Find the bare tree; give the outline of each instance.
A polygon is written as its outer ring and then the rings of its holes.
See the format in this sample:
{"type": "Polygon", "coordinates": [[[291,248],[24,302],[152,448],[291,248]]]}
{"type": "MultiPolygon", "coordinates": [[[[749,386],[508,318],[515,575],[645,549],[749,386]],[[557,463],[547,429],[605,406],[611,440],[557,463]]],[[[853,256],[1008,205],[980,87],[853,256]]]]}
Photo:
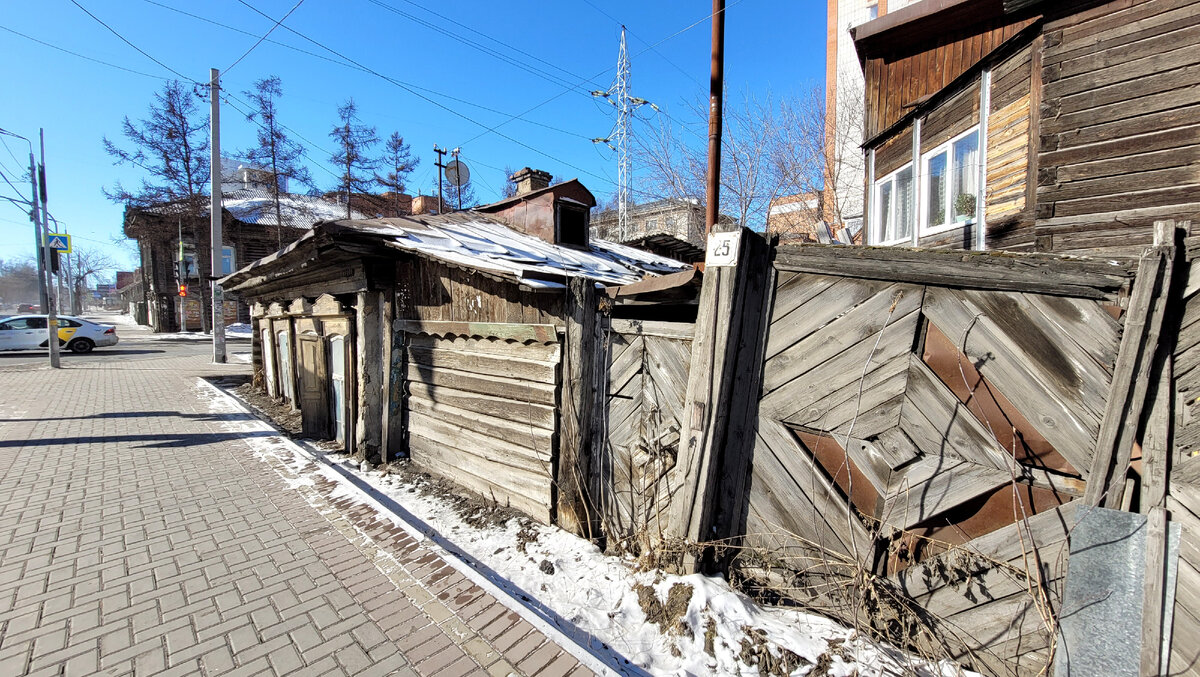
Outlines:
{"type": "Polygon", "coordinates": [[[329,135],[337,144],[337,149],[331,157],[332,162],[343,170],[336,188],[346,193],[347,219],[351,218],[351,196],[356,192],[364,193],[369,191],[376,181],[374,172],[378,163],[369,155],[370,151],[379,141],[375,127],[360,124],[357,114],[357,107],[352,98],[338,108],[338,124],[333,127],[329,135]]]}
{"type": "Polygon", "coordinates": [[[453,183],[447,179],[443,179],[442,190],[446,207],[450,210],[464,209],[468,209],[477,205],[478,200],[475,194],[471,182],[465,183],[460,186],[453,183]]]}
{"type": "MultiPolygon", "coordinates": [[[[133,147],[132,151],[121,147],[106,137],[102,138],[104,148],[118,166],[128,164],[141,168],[147,174],[137,189],[127,189],[119,182],[104,191],[106,197],[129,208],[151,211],[189,228],[198,252],[207,242],[207,212],[209,205],[207,186],[210,177],[208,127],[208,115],[201,115],[195,93],[178,81],[170,81],[155,95],[147,118],[134,123],[126,116],[122,122],[122,135],[133,147]]],[[[202,279],[208,276],[211,266],[205,257],[199,257],[200,264],[198,272],[202,279]]],[[[158,237],[169,240],[174,232],[165,222],[158,237]]],[[[206,285],[200,284],[201,306],[208,309],[206,285]]],[[[202,330],[208,332],[208,315],[201,312],[202,330]]],[[[155,303],[165,305],[168,301],[160,297],[155,303]]]]}
{"type": "Polygon", "coordinates": [[[382,176],[376,175],[375,181],[393,193],[393,210],[398,216],[399,212],[399,195],[407,190],[406,182],[409,175],[419,164],[419,158],[412,155],[410,147],[398,132],[393,132],[384,145],[384,153],[379,162],[386,170],[386,174],[382,176]]]}
{"type": "Polygon", "coordinates": [[[70,264],[74,289],[74,305],[72,312],[77,315],[84,312],[82,300],[88,287],[88,280],[103,272],[110,271],[117,267],[109,256],[98,250],[76,248],[70,258],[70,264]]]}
{"type": "Polygon", "coordinates": [[[39,296],[39,287],[36,263],[32,257],[19,259],[0,260],[0,304],[7,305],[18,304],[24,302],[36,302],[39,296]]]}
{"type": "MultiPolygon", "coordinates": [[[[722,144],[721,207],[743,225],[760,229],[767,227],[771,202],[783,197],[796,196],[794,216],[787,223],[842,223],[842,210],[849,199],[839,195],[838,187],[848,182],[836,180],[848,171],[845,160],[833,152],[846,150],[847,144],[827,143],[824,98],[820,88],[801,96],[776,100],[770,93],[760,98],[744,94],[739,100],[726,102],[722,144]]],[[[645,179],[634,193],[645,197],[706,200],[707,138],[701,131],[706,127],[706,101],[689,105],[681,124],[665,118],[647,134],[637,136],[636,157],[645,179]]],[[[852,135],[854,131],[838,129],[838,133],[852,135]]],[[[856,143],[848,145],[857,151],[856,143]]]]}
{"type": "Polygon", "coordinates": [[[293,182],[309,187],[313,185],[309,169],[301,162],[304,155],[302,146],[288,137],[278,120],[277,99],[282,96],[281,80],[276,75],[254,82],[254,89],[243,93],[251,102],[253,109],[246,114],[248,120],[258,125],[257,145],[241,153],[249,162],[270,173],[271,180],[268,185],[275,213],[278,246],[282,249],[283,222],[280,194],[289,190],[288,183],[293,182]]]}
{"type": "Polygon", "coordinates": [[[501,199],[505,199],[513,197],[517,194],[516,182],[512,181],[512,176],[517,172],[510,166],[505,164],[504,171],[505,180],[501,192],[501,199]]]}

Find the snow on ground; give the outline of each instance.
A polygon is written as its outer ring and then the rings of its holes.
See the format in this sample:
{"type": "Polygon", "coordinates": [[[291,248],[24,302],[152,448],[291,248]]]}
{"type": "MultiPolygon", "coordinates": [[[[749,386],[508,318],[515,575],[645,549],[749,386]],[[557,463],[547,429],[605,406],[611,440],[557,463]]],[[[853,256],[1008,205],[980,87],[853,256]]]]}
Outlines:
{"type": "MultiPolygon", "coordinates": [[[[742,657],[765,651],[778,663],[787,656],[792,675],[880,676],[889,675],[974,676],[953,663],[931,664],[870,640],[826,618],[796,610],[761,606],[730,587],[723,578],[699,575],[679,576],[639,569],[634,560],[605,555],[594,544],[554,527],[515,517],[497,525],[493,519],[466,519],[453,497],[423,490],[424,479],[370,470],[363,472],[343,454],[325,453],[318,474],[339,481],[345,489],[338,492],[384,511],[382,504],[353,486],[343,475],[351,473],[410,513],[407,517],[389,511],[387,515],[416,536],[464,553],[495,574],[492,581],[519,600],[526,595],[524,615],[530,621],[561,619],[556,629],[593,648],[591,652],[612,674],[670,676],[768,674],[767,667],[745,663],[742,657]],[[648,618],[639,596],[651,588],[660,602],[670,606],[673,596],[686,601],[686,609],[664,629],[648,618]],[[612,652],[629,662],[626,666],[612,652]]],[[[222,425],[231,431],[260,434],[245,439],[256,454],[284,458],[290,447],[293,458],[284,459],[292,470],[310,466],[310,455],[323,455],[310,443],[304,451],[284,438],[260,435],[271,427],[256,419],[230,421],[222,425]]],[[[241,413],[242,405],[206,382],[196,389],[215,413],[241,413]]],[[[293,486],[312,484],[311,475],[290,481],[293,486]]]]}

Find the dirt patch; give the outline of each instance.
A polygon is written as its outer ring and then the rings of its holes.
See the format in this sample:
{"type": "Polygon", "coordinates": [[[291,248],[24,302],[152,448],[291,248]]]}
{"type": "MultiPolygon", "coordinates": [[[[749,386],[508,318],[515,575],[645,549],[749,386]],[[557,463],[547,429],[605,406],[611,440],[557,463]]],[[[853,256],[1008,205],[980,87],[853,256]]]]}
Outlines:
{"type": "Polygon", "coordinates": [[[262,391],[255,389],[252,383],[246,382],[233,387],[220,383],[226,390],[245,403],[256,409],[259,414],[273,423],[291,437],[299,437],[302,433],[302,418],[300,412],[292,410],[290,405],[272,398],[262,391]]]}
{"type": "Polygon", "coordinates": [[[693,594],[693,586],[683,583],[676,583],[671,586],[665,603],[661,601],[653,587],[640,584],[633,587],[638,596],[639,604],[649,621],[659,626],[663,631],[671,634],[692,636],[691,627],[683,620],[693,594]]]}
{"type": "Polygon", "coordinates": [[[459,518],[470,527],[481,529],[501,526],[513,519],[520,520],[521,530],[517,536],[517,546],[523,553],[527,544],[537,540],[538,534],[532,521],[520,512],[478,495],[450,481],[418,470],[407,460],[397,460],[379,468],[385,475],[393,475],[422,495],[438,497],[451,506],[459,518]]]}
{"type": "Polygon", "coordinates": [[[745,665],[758,668],[760,675],[773,675],[777,677],[787,677],[797,670],[812,664],[808,661],[790,650],[777,646],[772,647],[767,639],[765,631],[744,626],[743,630],[746,634],[741,643],[740,660],[745,665]]]}

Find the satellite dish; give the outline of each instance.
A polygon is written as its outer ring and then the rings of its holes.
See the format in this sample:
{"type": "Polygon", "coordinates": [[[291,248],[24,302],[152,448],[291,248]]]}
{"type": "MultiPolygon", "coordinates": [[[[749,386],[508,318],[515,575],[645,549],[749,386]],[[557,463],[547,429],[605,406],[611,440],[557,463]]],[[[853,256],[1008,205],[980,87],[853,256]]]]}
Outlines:
{"type": "Polygon", "coordinates": [[[470,182],[470,173],[468,167],[463,163],[456,159],[454,159],[446,165],[445,169],[447,181],[456,186],[460,187],[470,182]]]}

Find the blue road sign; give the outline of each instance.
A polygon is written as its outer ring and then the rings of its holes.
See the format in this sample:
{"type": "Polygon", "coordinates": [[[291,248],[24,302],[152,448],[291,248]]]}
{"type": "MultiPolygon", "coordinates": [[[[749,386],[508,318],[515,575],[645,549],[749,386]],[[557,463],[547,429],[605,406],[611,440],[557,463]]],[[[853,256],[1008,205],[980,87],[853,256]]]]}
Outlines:
{"type": "Polygon", "coordinates": [[[47,242],[50,249],[62,253],[71,253],[70,234],[47,233],[47,242]]]}

